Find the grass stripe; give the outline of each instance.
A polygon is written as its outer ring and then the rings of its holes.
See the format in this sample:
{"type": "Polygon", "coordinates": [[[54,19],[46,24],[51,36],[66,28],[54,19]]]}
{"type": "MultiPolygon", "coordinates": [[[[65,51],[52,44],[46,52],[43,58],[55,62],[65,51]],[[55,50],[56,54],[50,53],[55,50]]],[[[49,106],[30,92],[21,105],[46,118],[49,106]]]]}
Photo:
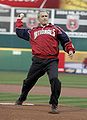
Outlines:
{"type": "MultiPolygon", "coordinates": [[[[83,108],[87,108],[87,98],[73,97],[60,97],[59,102],[59,104],[67,105],[80,107],[83,108]]],[[[28,97],[26,101],[26,102],[35,103],[33,104],[38,103],[49,103],[49,96],[45,95],[32,95],[28,96],[28,97]]],[[[10,102],[15,102],[19,95],[15,93],[0,93],[0,102],[5,102],[9,101],[10,102]]]]}
{"type": "MultiPolygon", "coordinates": [[[[87,88],[87,75],[83,75],[71,74],[59,73],[59,78],[62,83],[62,86],[65,87],[73,87],[76,88],[74,87],[79,88],[87,88]]],[[[0,71],[0,84],[11,84],[22,85],[22,83],[26,76],[27,76],[27,72],[18,72],[20,71],[15,72],[11,72],[7,71],[8,72],[4,71],[0,71]]],[[[49,84],[49,82],[47,74],[44,75],[44,76],[39,79],[36,85],[41,86],[48,86],[49,84]]]]}

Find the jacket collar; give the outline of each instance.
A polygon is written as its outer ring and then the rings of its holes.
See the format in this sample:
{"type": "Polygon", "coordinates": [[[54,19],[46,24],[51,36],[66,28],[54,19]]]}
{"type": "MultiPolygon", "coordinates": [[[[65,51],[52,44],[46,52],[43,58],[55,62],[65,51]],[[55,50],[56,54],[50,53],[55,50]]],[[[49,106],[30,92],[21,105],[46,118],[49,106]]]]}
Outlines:
{"type": "Polygon", "coordinates": [[[44,26],[42,24],[38,24],[38,29],[40,27],[44,28],[45,27],[51,27],[52,25],[53,24],[49,23],[44,26]]]}

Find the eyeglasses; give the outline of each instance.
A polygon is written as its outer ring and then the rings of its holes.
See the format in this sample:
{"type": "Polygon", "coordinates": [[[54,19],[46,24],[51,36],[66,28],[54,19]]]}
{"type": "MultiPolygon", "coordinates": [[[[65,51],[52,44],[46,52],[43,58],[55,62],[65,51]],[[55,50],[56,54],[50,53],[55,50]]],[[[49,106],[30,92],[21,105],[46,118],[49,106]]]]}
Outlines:
{"type": "Polygon", "coordinates": [[[40,17],[48,17],[48,15],[43,15],[40,17]]]}

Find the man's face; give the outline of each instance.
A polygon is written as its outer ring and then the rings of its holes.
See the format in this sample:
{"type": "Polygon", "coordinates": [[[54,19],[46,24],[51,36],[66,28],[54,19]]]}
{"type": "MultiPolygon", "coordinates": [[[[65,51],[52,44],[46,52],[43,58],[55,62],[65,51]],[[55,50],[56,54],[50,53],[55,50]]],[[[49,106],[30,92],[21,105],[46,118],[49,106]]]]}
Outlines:
{"type": "Polygon", "coordinates": [[[45,25],[48,23],[49,16],[48,15],[46,12],[41,12],[38,19],[40,23],[40,24],[45,25]]]}

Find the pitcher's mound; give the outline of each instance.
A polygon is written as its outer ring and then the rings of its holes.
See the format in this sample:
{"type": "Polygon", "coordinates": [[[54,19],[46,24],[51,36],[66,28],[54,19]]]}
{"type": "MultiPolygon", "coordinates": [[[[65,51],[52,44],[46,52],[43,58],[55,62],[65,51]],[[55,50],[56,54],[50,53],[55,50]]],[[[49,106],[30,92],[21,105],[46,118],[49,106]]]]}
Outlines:
{"type": "Polygon", "coordinates": [[[26,104],[22,106],[16,106],[12,103],[5,104],[4,102],[4,104],[0,104],[0,119],[3,120],[87,120],[87,109],[80,108],[74,107],[65,106],[59,105],[59,114],[52,114],[48,113],[50,112],[50,106],[48,105],[40,105],[26,104]]]}

